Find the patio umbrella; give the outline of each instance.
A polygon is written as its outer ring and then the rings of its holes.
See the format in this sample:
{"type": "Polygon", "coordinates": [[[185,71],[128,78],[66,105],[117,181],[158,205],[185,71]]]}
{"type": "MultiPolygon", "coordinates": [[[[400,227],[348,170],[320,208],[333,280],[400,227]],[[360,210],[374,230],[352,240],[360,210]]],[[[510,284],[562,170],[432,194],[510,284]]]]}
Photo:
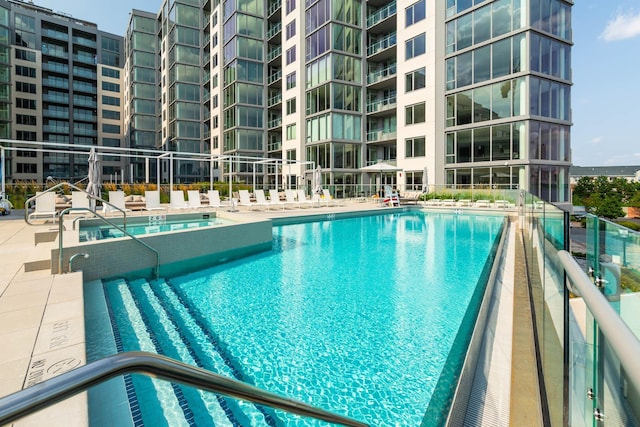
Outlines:
{"type": "Polygon", "coordinates": [[[427,193],[429,192],[428,171],[426,165],[423,171],[422,182],[422,191],[423,193],[427,193]]]}
{"type": "MultiPolygon", "coordinates": [[[[92,148],[89,155],[88,162],[88,177],[87,192],[95,197],[100,198],[101,196],[101,169],[99,160],[94,148],[92,148]]],[[[95,200],[92,199],[91,203],[92,209],[95,209],[95,200]]]]}
{"type": "Polygon", "coordinates": [[[320,165],[318,165],[314,172],[313,177],[313,182],[314,192],[318,194],[322,194],[323,190],[322,185],[322,170],[320,165]]]}
{"type": "Polygon", "coordinates": [[[382,186],[382,177],[384,173],[401,171],[403,169],[383,162],[379,162],[374,164],[360,168],[361,171],[370,172],[380,172],[380,183],[382,186]]]}

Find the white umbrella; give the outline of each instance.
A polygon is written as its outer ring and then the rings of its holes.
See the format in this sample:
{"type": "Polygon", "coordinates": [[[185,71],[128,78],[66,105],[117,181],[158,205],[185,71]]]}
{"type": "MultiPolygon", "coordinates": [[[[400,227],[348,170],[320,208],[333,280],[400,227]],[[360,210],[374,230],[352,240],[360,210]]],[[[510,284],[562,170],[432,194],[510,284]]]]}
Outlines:
{"type": "Polygon", "coordinates": [[[423,193],[427,193],[429,192],[429,188],[428,171],[426,165],[423,171],[422,182],[422,191],[423,193]]]}
{"type": "Polygon", "coordinates": [[[317,165],[317,167],[314,172],[313,178],[313,182],[314,192],[318,194],[322,194],[323,190],[322,183],[322,170],[320,165],[317,165]]]}
{"type": "Polygon", "coordinates": [[[379,162],[365,167],[360,168],[361,171],[370,172],[380,172],[380,184],[382,184],[382,177],[383,173],[400,171],[403,169],[383,162],[379,162]]]}
{"type": "MultiPolygon", "coordinates": [[[[100,198],[101,196],[101,167],[99,162],[98,157],[94,148],[92,148],[89,155],[88,162],[88,177],[87,192],[95,197],[100,198]]],[[[91,207],[95,210],[95,200],[92,199],[91,207]]]]}

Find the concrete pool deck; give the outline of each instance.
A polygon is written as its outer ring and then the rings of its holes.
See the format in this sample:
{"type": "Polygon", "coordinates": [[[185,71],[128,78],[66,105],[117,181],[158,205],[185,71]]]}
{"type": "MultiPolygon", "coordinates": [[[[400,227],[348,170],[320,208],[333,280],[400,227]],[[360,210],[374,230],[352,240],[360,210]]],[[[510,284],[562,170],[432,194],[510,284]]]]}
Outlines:
{"type": "MultiPolygon", "coordinates": [[[[0,216],[0,338],[6,347],[0,354],[0,397],[18,391],[86,363],[85,355],[83,281],[82,272],[53,275],[50,268],[34,267],[33,260],[41,259],[57,246],[57,242],[41,242],[36,244],[36,233],[58,228],[51,223],[34,226],[28,225],[24,220],[24,211],[14,210],[10,216],[0,216]]],[[[223,208],[218,209],[223,216],[252,217],[284,222],[288,218],[316,215],[321,216],[342,213],[371,211],[375,213],[392,212],[398,208],[384,207],[372,202],[345,201],[341,206],[329,207],[325,206],[279,210],[250,210],[242,208],[236,212],[228,212],[223,208]]],[[[45,410],[40,411],[15,423],[16,426],[46,425],[88,425],[86,394],[83,393],[45,410]]],[[[516,209],[509,210],[461,208],[465,211],[515,215],[516,209]]],[[[424,207],[430,211],[446,211],[452,208],[424,207]]],[[[135,216],[145,214],[134,212],[135,216]]],[[[504,274],[513,276],[513,272],[504,274]]]]}

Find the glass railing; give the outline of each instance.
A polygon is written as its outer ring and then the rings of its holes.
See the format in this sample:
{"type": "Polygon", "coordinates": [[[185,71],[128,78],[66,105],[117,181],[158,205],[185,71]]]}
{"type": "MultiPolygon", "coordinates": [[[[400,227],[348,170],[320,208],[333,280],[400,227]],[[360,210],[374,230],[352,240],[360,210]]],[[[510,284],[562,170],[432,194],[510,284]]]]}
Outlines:
{"type": "Polygon", "coordinates": [[[276,58],[276,57],[280,56],[282,52],[282,48],[280,47],[276,47],[278,48],[273,49],[268,52],[267,61],[269,62],[276,58]]]}
{"type": "Polygon", "coordinates": [[[60,111],[56,110],[44,109],[42,113],[44,117],[53,118],[57,118],[68,119],[69,115],[69,111],[60,111]]]}
{"type": "Polygon", "coordinates": [[[43,131],[46,132],[58,133],[65,134],[69,134],[69,129],[71,129],[67,126],[60,126],[44,125],[43,127],[43,131]]]}
{"type": "Polygon", "coordinates": [[[396,128],[392,128],[390,129],[384,129],[372,130],[367,132],[367,140],[368,142],[384,140],[392,139],[396,138],[397,132],[396,128]]]}
{"type": "Polygon", "coordinates": [[[95,56],[91,55],[84,55],[74,54],[73,56],[73,60],[89,64],[95,64],[97,60],[95,56]]]}
{"type": "Polygon", "coordinates": [[[69,74],[69,67],[66,65],[60,64],[53,62],[43,62],[42,66],[43,70],[55,72],[65,74],[69,74]]]}
{"type": "Polygon", "coordinates": [[[282,73],[282,71],[278,71],[268,76],[268,84],[271,84],[275,82],[280,79],[281,79],[282,73]]]}
{"type": "Polygon", "coordinates": [[[380,9],[373,14],[367,17],[367,28],[368,28],[385,19],[391,16],[396,14],[396,2],[394,1],[388,4],[384,8],[380,9]]]}
{"type": "Polygon", "coordinates": [[[68,41],[69,37],[68,33],[66,33],[59,31],[51,29],[43,28],[41,31],[43,36],[56,39],[59,40],[68,41]]]}
{"type": "Polygon", "coordinates": [[[95,94],[97,93],[97,89],[95,86],[84,84],[79,84],[75,81],[73,85],[73,89],[74,91],[78,91],[85,92],[95,94]]]}
{"type": "Polygon", "coordinates": [[[397,41],[396,34],[395,32],[391,34],[371,45],[367,47],[367,55],[370,56],[375,54],[382,50],[386,49],[392,46],[396,45],[397,41]]]}
{"type": "Polygon", "coordinates": [[[74,44],[82,45],[83,46],[96,48],[97,46],[97,42],[93,40],[90,40],[85,38],[77,37],[73,37],[73,39],[72,40],[74,44]]]}
{"type": "Polygon", "coordinates": [[[397,100],[397,96],[391,96],[386,98],[379,100],[367,103],[367,113],[371,113],[380,111],[384,109],[389,109],[395,107],[397,100]]]}
{"type": "Polygon", "coordinates": [[[61,89],[68,89],[69,87],[69,82],[66,80],[62,81],[60,80],[44,78],[42,81],[43,86],[46,86],[61,89]]]}
{"type": "Polygon", "coordinates": [[[268,121],[268,128],[272,128],[277,127],[282,125],[282,120],[281,118],[277,118],[268,121]]]}
{"type": "Polygon", "coordinates": [[[281,31],[282,24],[280,23],[278,23],[270,27],[267,33],[267,40],[275,35],[280,31],[281,31]]]}
{"type": "Polygon", "coordinates": [[[270,4],[269,3],[267,16],[271,15],[272,14],[278,10],[281,6],[281,1],[276,1],[270,4]]]}
{"type": "Polygon", "coordinates": [[[278,140],[274,141],[269,141],[268,146],[268,151],[280,151],[282,148],[282,142],[281,140],[278,140]]]}
{"type": "Polygon", "coordinates": [[[69,56],[68,52],[61,50],[54,49],[50,48],[46,49],[42,48],[42,53],[46,55],[59,58],[67,59],[70,57],[69,56]]]}
{"type": "Polygon", "coordinates": [[[388,77],[396,75],[396,64],[393,64],[383,69],[368,73],[367,78],[367,84],[372,84],[384,79],[388,77]]]}
{"type": "Polygon", "coordinates": [[[273,96],[268,99],[268,106],[270,107],[279,103],[282,101],[282,94],[278,94],[274,96],[273,96]]]}
{"type": "Polygon", "coordinates": [[[48,102],[64,103],[68,104],[69,100],[68,96],[59,95],[43,94],[43,101],[48,102]]]}
{"type": "Polygon", "coordinates": [[[73,73],[74,77],[83,77],[92,79],[96,79],[97,77],[97,73],[86,69],[84,68],[77,67],[73,67],[73,73]]]}

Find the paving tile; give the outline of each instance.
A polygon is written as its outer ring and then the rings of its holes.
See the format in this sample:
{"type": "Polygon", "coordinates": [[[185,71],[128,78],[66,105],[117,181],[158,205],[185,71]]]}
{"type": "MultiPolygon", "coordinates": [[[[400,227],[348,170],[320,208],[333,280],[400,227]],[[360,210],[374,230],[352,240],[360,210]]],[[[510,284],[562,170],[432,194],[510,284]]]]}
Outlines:
{"type": "MultiPolygon", "coordinates": [[[[6,334],[14,332],[37,327],[40,325],[44,311],[44,307],[31,307],[20,310],[11,311],[4,313],[0,313],[0,337],[6,334]]],[[[2,354],[0,351],[0,363],[3,359],[2,354]]]]}
{"type": "Polygon", "coordinates": [[[18,360],[31,355],[38,332],[39,328],[34,327],[29,329],[25,329],[9,333],[2,334],[0,338],[5,345],[2,351],[2,363],[18,360]]]}
{"type": "Polygon", "coordinates": [[[48,296],[48,292],[34,292],[32,293],[4,296],[0,299],[0,313],[4,313],[21,310],[26,308],[35,307],[44,307],[46,304],[48,296]]]}
{"type": "Polygon", "coordinates": [[[43,324],[40,328],[33,354],[37,356],[44,353],[84,343],[85,339],[84,316],[81,314],[75,317],[59,321],[53,323],[43,324]]]}
{"type": "Polygon", "coordinates": [[[15,422],[13,427],[40,427],[44,426],[51,427],[85,427],[89,424],[88,420],[87,403],[87,393],[82,393],[78,395],[60,402],[49,408],[46,408],[36,413],[15,422]]]}
{"type": "Polygon", "coordinates": [[[52,323],[66,320],[80,315],[84,315],[84,304],[82,298],[72,300],[53,304],[49,304],[46,309],[42,321],[43,324],[52,323]]]}
{"type": "Polygon", "coordinates": [[[28,356],[5,362],[0,364],[0,372],[2,372],[0,384],[0,397],[13,393],[22,389],[27,371],[29,366],[30,357],[28,356]]]}

